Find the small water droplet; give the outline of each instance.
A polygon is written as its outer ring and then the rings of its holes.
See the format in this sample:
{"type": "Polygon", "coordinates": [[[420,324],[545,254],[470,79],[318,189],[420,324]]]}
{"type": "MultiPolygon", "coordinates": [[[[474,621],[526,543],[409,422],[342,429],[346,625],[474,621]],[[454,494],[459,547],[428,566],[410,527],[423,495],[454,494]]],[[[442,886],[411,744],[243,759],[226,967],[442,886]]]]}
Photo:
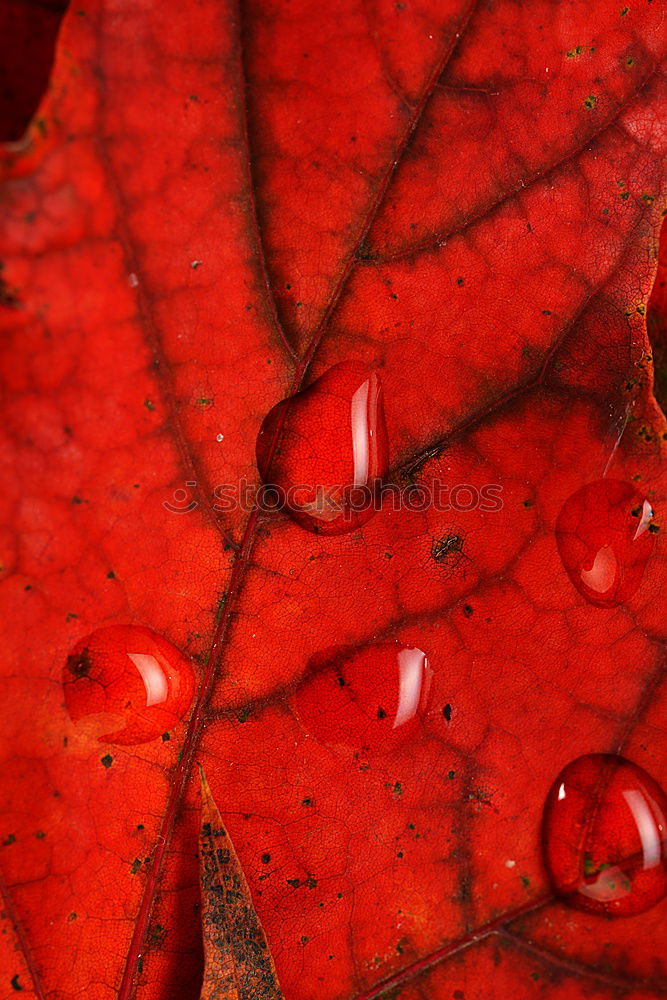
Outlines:
{"type": "Polygon", "coordinates": [[[388,447],[381,386],[378,375],[359,362],[344,362],[332,368],[306,389],[274,406],[264,420],[257,439],[257,464],[263,482],[278,488],[285,511],[304,528],[330,535],[354,531],[368,520],[377,508],[377,494],[380,480],[387,473],[388,447]]]}
{"type": "Polygon", "coordinates": [[[187,711],[193,698],[195,680],[191,661],[168,641],[146,627],[121,625],[100,628],[78,642],[68,657],[63,671],[63,685],[66,707],[73,722],[87,721],[100,742],[125,745],[139,744],[155,739],[174,727],[187,711]]]}
{"type": "Polygon", "coordinates": [[[220,443],[224,440],[224,436],[222,433],[218,433],[216,436],[216,440],[219,444],[220,443]]]}
{"type": "Polygon", "coordinates": [[[543,823],[543,847],[546,866],[556,893],[576,908],[611,916],[630,916],[649,909],[667,894],[666,837],[667,798],[659,785],[639,766],[622,757],[611,754],[589,754],[576,759],[559,774],[550,791],[545,805],[543,823]]]}
{"type": "Polygon", "coordinates": [[[653,512],[648,502],[627,482],[603,479],[586,485],[573,494],[565,503],[559,515],[556,526],[556,540],[562,563],[575,588],[591,603],[604,607],[615,607],[631,598],[640,585],[646,564],[654,546],[654,537],[650,529],[653,512]]]}
{"type": "Polygon", "coordinates": [[[311,661],[308,674],[294,696],[294,708],[305,730],[323,744],[340,744],[360,750],[383,751],[412,738],[429,705],[432,671],[425,653],[417,648],[404,647],[397,643],[387,642],[361,647],[343,647],[320,654],[311,661]]]}

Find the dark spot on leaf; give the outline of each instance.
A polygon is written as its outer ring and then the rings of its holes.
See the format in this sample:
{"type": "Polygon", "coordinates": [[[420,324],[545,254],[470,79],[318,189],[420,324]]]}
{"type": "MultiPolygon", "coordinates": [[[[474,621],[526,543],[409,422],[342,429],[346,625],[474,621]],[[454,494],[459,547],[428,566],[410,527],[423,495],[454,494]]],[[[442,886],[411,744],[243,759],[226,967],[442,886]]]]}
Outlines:
{"type": "Polygon", "coordinates": [[[12,309],[18,308],[20,304],[20,300],[18,296],[18,290],[14,288],[10,288],[1,276],[0,279],[0,305],[12,309]]]}
{"type": "Polygon", "coordinates": [[[108,754],[101,758],[101,762],[105,768],[110,768],[113,762],[113,757],[109,754],[108,754]]]}
{"type": "Polygon", "coordinates": [[[439,539],[433,539],[431,549],[431,558],[440,566],[444,566],[450,569],[454,569],[462,561],[464,554],[464,544],[465,540],[464,535],[455,529],[452,529],[447,535],[439,539]]]}
{"type": "Polygon", "coordinates": [[[148,942],[152,947],[159,948],[162,946],[166,935],[166,929],[161,924],[157,923],[151,927],[148,938],[148,942]]]}
{"type": "Polygon", "coordinates": [[[78,653],[68,656],[66,663],[67,668],[76,680],[77,679],[88,676],[92,665],[89,650],[85,648],[78,653]]]}

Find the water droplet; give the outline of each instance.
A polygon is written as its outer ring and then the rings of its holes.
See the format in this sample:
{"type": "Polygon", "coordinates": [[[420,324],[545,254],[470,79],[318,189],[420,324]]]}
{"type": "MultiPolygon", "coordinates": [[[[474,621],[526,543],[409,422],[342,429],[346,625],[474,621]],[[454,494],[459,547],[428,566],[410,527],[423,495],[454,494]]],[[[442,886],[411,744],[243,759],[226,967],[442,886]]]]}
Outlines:
{"type": "Polygon", "coordinates": [[[576,759],[559,774],[548,795],[543,817],[543,845],[545,861],[555,892],[576,908],[611,916],[630,916],[651,908],[667,894],[666,839],[667,798],[659,785],[643,769],[622,757],[610,754],[589,754],[576,759]]]}
{"type": "Polygon", "coordinates": [[[301,392],[277,404],[264,419],[257,441],[257,464],[263,483],[277,488],[280,500],[270,506],[280,506],[304,528],[329,535],[345,533],[357,529],[372,516],[378,505],[377,495],[380,480],[387,473],[388,447],[380,381],[378,375],[359,362],[344,362],[332,368],[301,392]]]}
{"type": "Polygon", "coordinates": [[[412,738],[429,705],[432,671],[425,653],[417,648],[404,647],[397,643],[387,642],[360,648],[346,647],[327,651],[312,659],[306,679],[294,695],[294,708],[305,730],[323,744],[340,744],[360,750],[387,750],[412,738]]]}
{"type": "Polygon", "coordinates": [[[170,643],[146,627],[121,625],[100,628],[78,642],[67,659],[63,674],[63,684],[66,707],[73,721],[80,722],[85,719],[100,742],[125,745],[139,744],[153,740],[174,727],[187,711],[193,699],[195,680],[191,661],[170,643]]]}
{"type": "Polygon", "coordinates": [[[563,565],[576,589],[594,605],[612,607],[627,601],[639,588],[645,567],[654,545],[651,523],[653,512],[648,502],[629,484],[619,480],[604,479],[586,485],[573,494],[565,503],[559,515],[556,526],[556,541],[563,565]]]}

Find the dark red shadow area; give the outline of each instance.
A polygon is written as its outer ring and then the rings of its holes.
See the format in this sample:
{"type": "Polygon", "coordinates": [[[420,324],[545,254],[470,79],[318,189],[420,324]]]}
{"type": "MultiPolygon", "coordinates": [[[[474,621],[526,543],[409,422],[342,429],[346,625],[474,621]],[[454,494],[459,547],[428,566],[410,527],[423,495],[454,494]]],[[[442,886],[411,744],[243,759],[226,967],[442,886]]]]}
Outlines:
{"type": "Polygon", "coordinates": [[[56,37],[64,13],[67,7],[67,0],[3,0],[0,4],[0,141],[19,140],[39,103],[47,85],[52,63],[56,37]]]}
{"type": "Polygon", "coordinates": [[[662,226],[660,241],[658,269],[647,309],[647,330],[653,351],[655,379],[654,394],[663,411],[667,413],[667,219],[662,226]]]}

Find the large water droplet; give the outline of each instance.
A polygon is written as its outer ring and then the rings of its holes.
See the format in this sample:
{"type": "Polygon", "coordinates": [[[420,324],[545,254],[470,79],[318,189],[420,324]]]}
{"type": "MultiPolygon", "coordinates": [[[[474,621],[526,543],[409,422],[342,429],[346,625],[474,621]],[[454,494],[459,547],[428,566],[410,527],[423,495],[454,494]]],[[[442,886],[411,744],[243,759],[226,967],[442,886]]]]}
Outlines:
{"type": "Polygon", "coordinates": [[[651,520],[653,512],[648,502],[627,482],[603,479],[586,485],[573,494],[564,505],[556,523],[556,541],[563,565],[576,589],[593,604],[606,607],[615,606],[628,600],[639,588],[646,564],[654,545],[651,520]]]}
{"type": "Polygon", "coordinates": [[[649,909],[667,894],[666,850],[667,798],[659,785],[643,769],[624,758],[609,754],[589,754],[576,759],[559,774],[548,795],[543,817],[543,845],[545,862],[556,893],[579,909],[614,916],[629,916],[649,909]]]}
{"type": "Polygon", "coordinates": [[[380,381],[378,375],[359,362],[344,362],[332,368],[306,389],[274,406],[264,420],[257,439],[256,453],[259,472],[264,483],[278,488],[275,498],[267,489],[264,493],[266,506],[280,506],[303,527],[329,535],[345,533],[357,529],[369,519],[377,508],[377,498],[380,481],[387,471],[388,447],[380,381]]]}
{"type": "Polygon", "coordinates": [[[120,625],[99,628],[78,643],[67,658],[63,674],[64,698],[69,715],[76,723],[86,719],[100,742],[129,745],[147,742],[169,731],[184,716],[192,702],[195,680],[191,662],[171,643],[145,627],[120,625]]]}
{"type": "Polygon", "coordinates": [[[328,651],[310,662],[309,673],[293,698],[296,712],[304,728],[322,744],[340,744],[360,750],[383,751],[412,738],[428,708],[432,671],[423,650],[388,642],[356,649],[348,647],[328,651]]]}

